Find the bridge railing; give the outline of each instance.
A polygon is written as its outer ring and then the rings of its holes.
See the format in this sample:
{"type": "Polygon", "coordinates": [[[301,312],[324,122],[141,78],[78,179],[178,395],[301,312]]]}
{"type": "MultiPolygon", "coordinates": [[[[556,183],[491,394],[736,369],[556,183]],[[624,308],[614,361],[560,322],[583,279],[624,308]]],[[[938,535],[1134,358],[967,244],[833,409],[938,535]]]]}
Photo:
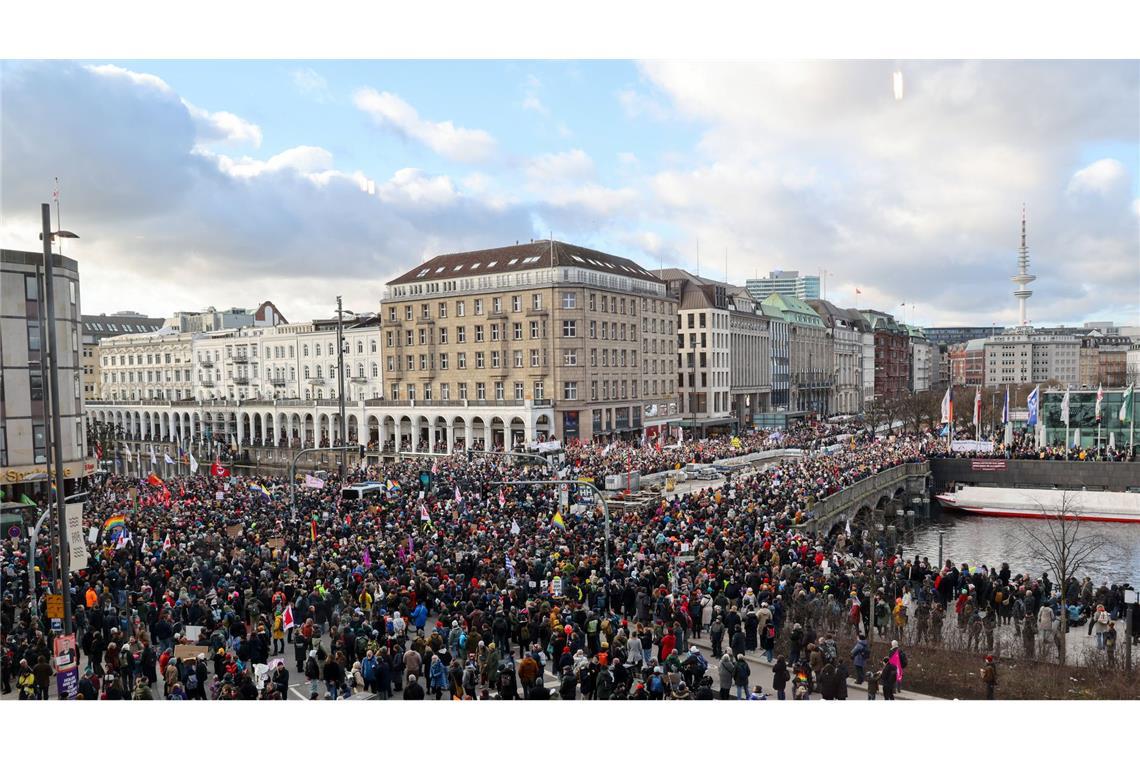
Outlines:
{"type": "Polygon", "coordinates": [[[834,519],[868,496],[887,489],[892,489],[912,477],[925,476],[931,471],[928,461],[920,463],[907,463],[883,470],[859,481],[817,503],[813,511],[815,516],[803,524],[804,530],[816,533],[821,527],[828,528],[834,519]]]}

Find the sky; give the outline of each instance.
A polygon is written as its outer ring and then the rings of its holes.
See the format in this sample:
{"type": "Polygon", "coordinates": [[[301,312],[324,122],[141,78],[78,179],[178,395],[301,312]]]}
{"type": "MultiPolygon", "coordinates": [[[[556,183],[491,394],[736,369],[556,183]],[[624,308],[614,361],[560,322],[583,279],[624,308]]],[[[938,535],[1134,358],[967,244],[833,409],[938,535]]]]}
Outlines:
{"type": "Polygon", "coordinates": [[[736,284],[779,268],[826,276],[826,297],[840,305],[881,309],[923,326],[1014,324],[1018,313],[1012,285],[1024,205],[1034,293],[1027,306],[1032,324],[1140,323],[1140,66],[1134,61],[803,61],[736,63],[657,61],[90,61],[4,62],[0,71],[0,246],[37,251],[40,210],[59,180],[62,227],[78,234],[63,250],[80,262],[84,313],[132,310],[162,317],[181,310],[274,302],[290,321],[329,317],[339,294],[355,312],[378,311],[386,282],[433,255],[549,237],[632,258],[649,268],[676,266],[736,284]],[[895,70],[904,76],[901,100],[892,90],[895,70]]]}

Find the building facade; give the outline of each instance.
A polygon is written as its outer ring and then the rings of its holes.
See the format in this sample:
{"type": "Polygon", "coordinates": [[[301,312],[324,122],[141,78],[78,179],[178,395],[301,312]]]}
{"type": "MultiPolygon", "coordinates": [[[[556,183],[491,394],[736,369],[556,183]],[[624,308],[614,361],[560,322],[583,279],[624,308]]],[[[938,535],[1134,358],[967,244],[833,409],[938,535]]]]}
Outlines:
{"type": "Polygon", "coordinates": [[[829,407],[832,414],[857,414],[863,411],[863,342],[858,323],[863,320],[854,320],[849,310],[840,308],[826,300],[812,299],[807,301],[824,322],[833,350],[833,383],[829,407]]]}
{"type": "Polygon", "coordinates": [[[951,379],[954,385],[964,385],[979,386],[985,384],[986,352],[986,338],[977,338],[964,343],[951,346],[948,351],[949,371],[951,379]]]}
{"type": "Polygon", "coordinates": [[[770,320],[744,287],[729,286],[728,293],[730,348],[729,357],[731,369],[730,383],[731,409],[738,431],[752,427],[756,415],[768,412],[771,408],[771,379],[772,359],[770,320]]]}
{"type": "Polygon", "coordinates": [[[829,416],[833,381],[833,350],[826,326],[821,318],[806,302],[794,297],[774,293],[763,300],[766,306],[778,310],[788,325],[789,373],[789,410],[812,413],[822,416],[829,416]]]}
{"type": "MultiPolygon", "coordinates": [[[[46,296],[42,273],[43,253],[0,249],[0,481],[7,495],[4,500],[17,500],[21,493],[41,502],[49,498],[47,465],[49,457],[50,422],[48,416],[49,380],[44,369],[47,347],[41,318],[46,322],[46,296]]],[[[93,473],[95,464],[87,459],[81,356],[83,346],[78,262],[65,256],[53,255],[53,292],[55,324],[55,355],[60,399],[55,400],[61,419],[61,443],[65,480],[72,480],[93,473]]]]}
{"type": "Polygon", "coordinates": [[[909,332],[895,320],[892,315],[880,311],[868,310],[861,312],[872,329],[874,337],[874,395],[876,400],[897,397],[910,387],[910,355],[909,332]]]}
{"type": "Polygon", "coordinates": [[[1064,387],[1076,386],[1079,382],[1080,348],[1080,337],[1062,332],[1026,329],[1007,332],[986,340],[985,345],[985,386],[1031,383],[1056,383],[1064,387]]]}
{"type": "Polygon", "coordinates": [[[1080,391],[1070,391],[1070,409],[1068,426],[1062,416],[1063,390],[1041,391],[1041,422],[1044,445],[1078,445],[1083,448],[1105,447],[1112,446],[1118,450],[1127,450],[1131,442],[1134,449],[1140,449],[1135,422],[1140,406],[1133,392],[1131,418],[1122,422],[1119,417],[1124,393],[1124,388],[1104,388],[1104,397],[1101,408],[1101,418],[1098,424],[1096,416],[1096,390],[1080,391]]]}
{"type": "Polygon", "coordinates": [[[665,283],[633,261],[556,241],[541,241],[509,247],[437,256],[390,282],[382,304],[386,401],[402,419],[397,437],[415,446],[420,440],[451,449],[454,445],[508,446],[545,436],[579,440],[661,434],[682,420],[676,399],[677,303],[667,295],[665,283]],[[456,407],[479,410],[457,420],[456,407]]]}
{"type": "Polygon", "coordinates": [[[820,278],[816,276],[800,276],[798,271],[775,270],[771,272],[767,278],[751,279],[746,280],[745,286],[751,296],[758,302],[762,301],[774,293],[803,300],[820,298],[820,278]]]}
{"type": "Polygon", "coordinates": [[[83,387],[85,402],[101,399],[101,383],[102,373],[99,365],[98,346],[102,339],[125,334],[138,334],[154,332],[163,326],[162,318],[151,318],[133,311],[124,311],[112,314],[82,315],[83,328],[82,373],[83,387]]]}
{"type": "Polygon", "coordinates": [[[912,326],[904,325],[908,332],[908,336],[910,352],[910,381],[909,390],[913,393],[918,393],[931,389],[937,368],[936,363],[937,351],[924,334],[922,329],[912,326]]]}
{"type": "Polygon", "coordinates": [[[963,344],[971,340],[988,338],[1000,333],[1005,329],[1000,326],[993,325],[985,327],[925,327],[921,329],[930,342],[936,345],[949,345],[963,344]]]}
{"type": "Polygon", "coordinates": [[[1129,337],[1117,335],[1103,335],[1096,331],[1081,338],[1079,373],[1079,386],[1085,388],[1095,388],[1099,386],[1112,387],[1122,387],[1126,385],[1127,369],[1127,353],[1133,343],[1129,337]]]}

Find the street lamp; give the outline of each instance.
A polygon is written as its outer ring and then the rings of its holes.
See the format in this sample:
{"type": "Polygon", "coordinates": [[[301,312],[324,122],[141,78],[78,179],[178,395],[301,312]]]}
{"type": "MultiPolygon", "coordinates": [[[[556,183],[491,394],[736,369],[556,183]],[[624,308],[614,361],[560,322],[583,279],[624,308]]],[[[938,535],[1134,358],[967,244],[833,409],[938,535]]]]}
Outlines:
{"type": "MultiPolygon", "coordinates": [[[[45,350],[40,355],[53,358],[51,370],[48,374],[49,385],[51,450],[54,461],[56,489],[55,498],[61,590],[64,604],[62,627],[64,635],[71,634],[71,602],[69,560],[71,554],[67,544],[64,470],[63,459],[57,350],[55,329],[53,253],[52,244],[55,239],[79,239],[77,234],[65,230],[51,231],[50,205],[44,202],[41,206],[42,230],[40,237],[43,243],[44,263],[44,294],[46,302],[47,332],[41,331],[41,344],[45,350]]],[[[41,373],[45,364],[41,359],[41,373]]]]}
{"type": "MultiPolygon", "coordinates": [[[[340,442],[342,446],[347,446],[347,429],[346,422],[344,372],[344,355],[345,349],[343,335],[343,314],[349,314],[355,316],[355,312],[343,309],[342,304],[342,297],[337,295],[337,313],[338,375],[339,425],[340,442]]],[[[341,456],[339,471],[340,476],[343,481],[347,454],[341,456]]]]}

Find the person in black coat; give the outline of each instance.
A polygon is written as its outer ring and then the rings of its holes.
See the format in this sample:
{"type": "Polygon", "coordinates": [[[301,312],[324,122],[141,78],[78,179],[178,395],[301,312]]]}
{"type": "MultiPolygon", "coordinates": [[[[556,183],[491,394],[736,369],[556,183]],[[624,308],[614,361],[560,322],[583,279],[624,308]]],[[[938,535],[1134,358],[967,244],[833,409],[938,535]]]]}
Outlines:
{"type": "Polygon", "coordinates": [[[897,680],[897,669],[888,658],[883,658],[883,668],[880,674],[881,686],[884,700],[888,700],[893,701],[897,680]]]}
{"type": "Polygon", "coordinates": [[[746,638],[744,632],[740,630],[739,626],[734,626],[730,641],[730,648],[734,656],[744,654],[746,649],[746,638]]]}
{"type": "Polygon", "coordinates": [[[419,683],[416,675],[410,675],[408,678],[409,681],[407,686],[404,690],[403,697],[404,700],[424,700],[425,694],[423,687],[419,683]]]}
{"type": "Polygon", "coordinates": [[[789,679],[789,675],[786,663],[784,657],[780,656],[773,667],[773,680],[772,685],[773,689],[777,695],[777,700],[785,700],[785,690],[789,679]]]}

